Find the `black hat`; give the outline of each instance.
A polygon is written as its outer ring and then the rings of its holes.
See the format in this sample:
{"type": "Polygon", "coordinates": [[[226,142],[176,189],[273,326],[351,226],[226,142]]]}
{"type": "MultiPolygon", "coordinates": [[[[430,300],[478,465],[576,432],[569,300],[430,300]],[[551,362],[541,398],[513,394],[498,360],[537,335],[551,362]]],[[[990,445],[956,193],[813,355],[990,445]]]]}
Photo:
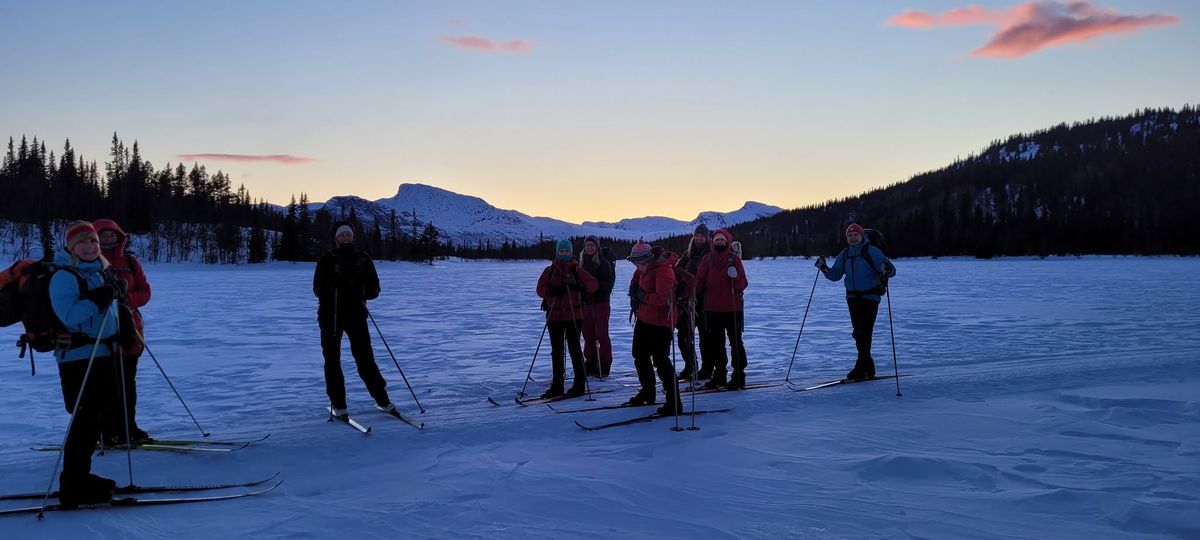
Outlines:
{"type": "Polygon", "coordinates": [[[710,232],[705,222],[700,222],[695,228],[693,234],[702,234],[707,237],[710,232]]]}

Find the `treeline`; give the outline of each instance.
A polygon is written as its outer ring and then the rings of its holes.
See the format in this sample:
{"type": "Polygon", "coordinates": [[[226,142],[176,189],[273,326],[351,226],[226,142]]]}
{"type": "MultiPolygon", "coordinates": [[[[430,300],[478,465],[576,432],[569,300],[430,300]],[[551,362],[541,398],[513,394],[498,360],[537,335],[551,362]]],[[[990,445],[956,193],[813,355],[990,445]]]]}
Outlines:
{"type": "Polygon", "coordinates": [[[1104,118],[1071,125],[1063,124],[1031,134],[1019,134],[992,144],[978,155],[863,195],[789,211],[732,227],[732,234],[742,242],[747,256],[767,257],[827,254],[836,252],[843,243],[842,230],[851,221],[883,231],[889,242],[889,253],[896,256],[1034,256],[1089,254],[1200,254],[1200,224],[1193,216],[1200,204],[1200,116],[1192,105],[1180,109],[1148,109],[1120,118],[1104,118]]]}
{"type": "MultiPolygon", "coordinates": [[[[142,157],[138,141],[129,147],[114,133],[109,154],[103,166],[76,153],[68,138],[59,153],[48,149],[44,140],[22,136],[19,142],[10,137],[0,167],[0,220],[36,226],[11,228],[11,234],[36,234],[44,258],[53,255],[66,223],[72,220],[110,218],[120,223],[126,232],[145,239],[138,243],[139,255],[149,262],[195,261],[210,263],[261,263],[270,260],[313,261],[330,246],[329,228],[334,219],[326,209],[310,213],[307,195],[302,193],[299,203],[294,198],[284,211],[262,199],[253,199],[243,184],[233,189],[229,174],[219,170],[211,174],[203,164],[166,163],[159,169],[142,157]]],[[[397,225],[395,214],[385,234],[379,221],[365,230],[352,213],[343,217],[357,224],[357,242],[379,260],[427,260],[452,255],[455,247],[438,245],[436,227],[408,231],[397,225]]],[[[12,237],[15,244],[25,245],[32,239],[12,237]]]]}
{"type": "Polygon", "coordinates": [[[137,141],[130,149],[114,132],[109,155],[102,172],[96,161],[77,155],[68,138],[58,155],[35,137],[31,142],[23,135],[18,143],[10,136],[0,167],[0,209],[0,217],[11,222],[38,224],[44,254],[51,254],[59,240],[53,235],[67,220],[111,218],[117,221],[128,233],[148,236],[157,253],[172,253],[165,259],[186,258],[168,246],[184,244],[190,249],[199,244],[200,258],[206,262],[261,262],[267,259],[267,231],[278,228],[280,218],[274,208],[262,200],[254,201],[243,184],[233,191],[229,175],[220,170],[210,174],[204,165],[165,164],[160,170],[142,158],[137,141]]]}

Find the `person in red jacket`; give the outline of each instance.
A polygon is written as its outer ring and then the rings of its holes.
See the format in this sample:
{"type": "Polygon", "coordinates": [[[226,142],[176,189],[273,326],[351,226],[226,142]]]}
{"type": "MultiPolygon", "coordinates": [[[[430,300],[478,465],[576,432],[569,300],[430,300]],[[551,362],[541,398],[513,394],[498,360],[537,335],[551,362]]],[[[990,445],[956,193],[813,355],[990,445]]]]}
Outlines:
{"type": "Polygon", "coordinates": [[[627,403],[635,406],[655,403],[656,393],[654,388],[656,371],[664,389],[665,404],[656,411],[663,416],[679,414],[682,410],[675,370],[670,357],[672,334],[676,322],[675,301],[675,276],[672,267],[675,258],[661,247],[653,248],[640,240],[633,248],[628,259],[637,268],[632,278],[630,289],[631,306],[637,317],[633,338],[632,351],[636,370],[641,388],[627,403]]]}
{"type": "Polygon", "coordinates": [[[742,293],[749,284],[741,259],[731,252],[732,235],[725,229],[718,229],[712,236],[712,252],[708,253],[700,263],[696,277],[697,295],[704,298],[703,309],[708,322],[709,340],[714,369],[711,380],[706,384],[706,388],[724,387],[730,391],[745,388],[745,369],[748,364],[740,323],[737,319],[743,310],[742,293]],[[726,381],[725,335],[729,338],[732,359],[733,375],[726,381]]]}
{"type": "MultiPolygon", "coordinates": [[[[144,324],[140,309],[151,300],[151,288],[141,264],[128,248],[128,236],[116,222],[110,219],[101,219],[93,223],[99,237],[101,255],[111,263],[108,271],[117,284],[118,290],[124,289],[119,309],[123,310],[120,324],[127,324],[130,320],[137,334],[144,336],[144,324]]],[[[123,366],[117,370],[118,376],[123,368],[124,385],[117,381],[113,393],[114,399],[110,414],[105,416],[103,428],[105,443],[109,445],[124,445],[127,418],[130,437],[134,443],[151,441],[149,434],[139,427],[136,421],[137,394],[136,389],[136,373],[139,359],[144,350],[144,345],[141,339],[134,337],[118,349],[116,356],[123,359],[123,366]]],[[[129,332],[127,328],[122,328],[123,333],[129,332]]]]}
{"type": "Polygon", "coordinates": [[[571,357],[574,378],[572,387],[565,392],[566,397],[580,396],[586,392],[586,373],[583,354],[580,344],[580,334],[583,324],[583,308],[581,300],[581,292],[596,293],[598,286],[598,281],[575,260],[573,246],[569,239],[558,240],[555,260],[541,273],[536,290],[538,296],[543,299],[543,307],[547,312],[547,326],[550,337],[553,377],[551,387],[540,397],[549,398],[564,395],[565,369],[564,344],[571,357]]]}

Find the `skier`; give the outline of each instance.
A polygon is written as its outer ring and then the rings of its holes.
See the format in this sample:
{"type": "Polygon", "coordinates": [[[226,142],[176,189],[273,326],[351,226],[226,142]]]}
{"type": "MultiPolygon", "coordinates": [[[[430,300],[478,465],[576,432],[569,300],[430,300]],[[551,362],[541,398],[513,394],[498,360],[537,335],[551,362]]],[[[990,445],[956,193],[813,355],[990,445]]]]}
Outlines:
{"type": "Polygon", "coordinates": [[[851,380],[875,378],[875,367],[871,352],[871,345],[873,329],[882,295],[886,292],[886,282],[897,273],[894,265],[879,248],[871,244],[862,227],[856,223],[851,223],[844,232],[849,245],[837,255],[832,266],[828,265],[824,255],[818,258],[815,265],[827,279],[835,282],[845,278],[846,298],[852,324],[857,353],[855,366],[845,377],[851,380]]]}
{"type": "Polygon", "coordinates": [[[66,411],[74,412],[63,451],[63,466],[59,478],[59,502],[68,508],[83,504],[107,502],[111,499],[116,481],[91,474],[91,457],[100,439],[102,423],[111,403],[111,388],[115,379],[113,352],[118,331],[117,307],[112,305],[116,295],[116,288],[105,280],[104,270],[109,266],[102,254],[97,233],[92,223],[77,221],[68,225],[65,235],[65,250],[56,254],[53,262],[62,269],[52,275],[49,285],[49,297],[51,308],[68,333],[61,336],[55,352],[66,411]]]}
{"type": "Polygon", "coordinates": [[[632,405],[655,404],[656,392],[654,388],[656,371],[664,390],[665,403],[656,411],[662,415],[674,415],[682,411],[682,407],[675,370],[670,358],[671,336],[675,318],[673,313],[675,277],[671,267],[672,255],[660,247],[654,248],[640,240],[632,249],[628,259],[637,268],[631,280],[630,297],[631,306],[637,317],[633,338],[632,352],[641,389],[627,402],[632,405]]]}
{"type": "MultiPolygon", "coordinates": [[[[696,328],[699,334],[699,349],[701,364],[699,371],[695,374],[697,379],[707,379],[711,377],[713,369],[711,361],[706,352],[708,346],[707,323],[704,313],[699,307],[703,305],[703,297],[698,294],[691,300],[693,308],[688,310],[688,319],[680,321],[678,330],[680,351],[686,365],[679,375],[680,379],[691,379],[696,369],[696,355],[692,328],[696,328]]],[[[710,251],[709,230],[705,223],[701,222],[695,228],[689,244],[677,265],[693,276],[697,274],[700,262],[705,255],[710,251]]]]}
{"type": "Polygon", "coordinates": [[[124,435],[127,421],[132,442],[147,442],[152,439],[136,422],[137,393],[136,388],[136,374],[139,358],[144,350],[144,344],[135,336],[144,334],[143,318],[140,309],[148,303],[151,297],[151,289],[143,268],[136,256],[127,250],[128,236],[114,220],[102,219],[93,223],[98,233],[102,256],[109,262],[108,271],[117,287],[120,313],[123,322],[130,321],[132,328],[121,327],[122,333],[128,333],[132,339],[129,346],[120,346],[117,356],[124,366],[115,367],[116,381],[113,394],[112,414],[106,416],[103,432],[106,445],[117,446],[125,444],[124,435]],[[124,378],[123,385],[120,379],[123,373],[124,378]]]}
{"type": "Polygon", "coordinates": [[[565,373],[564,344],[571,357],[574,378],[573,384],[565,393],[568,398],[586,393],[586,374],[583,356],[580,346],[580,331],[584,322],[581,301],[581,293],[595,293],[598,288],[597,280],[574,259],[572,242],[568,239],[562,239],[557,242],[555,259],[540,275],[536,289],[537,295],[543,299],[543,307],[547,312],[547,326],[551,342],[553,378],[551,387],[540,397],[544,399],[564,395],[565,373]]]}
{"type": "Polygon", "coordinates": [[[354,228],[347,222],[342,221],[332,224],[334,248],[320,258],[316,266],[313,282],[313,291],[319,300],[318,313],[327,394],[330,400],[333,416],[348,417],[344,376],[341,365],[341,345],[343,332],[348,335],[352,354],[359,374],[379,410],[389,413],[395,410],[386,390],[386,383],[374,359],[367,319],[366,301],[376,299],[381,292],[379,278],[370,256],[354,247],[354,228]]]}
{"type": "Polygon", "coordinates": [[[594,293],[582,292],[581,297],[583,308],[583,329],[585,365],[588,374],[598,377],[608,377],[612,362],[612,348],[608,329],[611,313],[610,298],[615,282],[615,274],[613,268],[612,253],[607,249],[601,250],[599,239],[595,236],[588,236],[584,243],[584,248],[579,257],[583,269],[596,278],[598,285],[594,293]]]}
{"type": "Polygon", "coordinates": [[[697,295],[705,297],[703,305],[709,333],[709,354],[712,359],[713,373],[705,388],[715,389],[723,386],[731,391],[745,387],[745,371],[748,362],[741,330],[736,317],[743,308],[741,294],[749,284],[741,260],[730,252],[729,245],[732,241],[732,235],[725,229],[719,229],[712,234],[712,251],[701,260],[696,278],[697,284],[697,295]],[[726,361],[725,338],[728,334],[733,373],[726,381],[726,361]]]}

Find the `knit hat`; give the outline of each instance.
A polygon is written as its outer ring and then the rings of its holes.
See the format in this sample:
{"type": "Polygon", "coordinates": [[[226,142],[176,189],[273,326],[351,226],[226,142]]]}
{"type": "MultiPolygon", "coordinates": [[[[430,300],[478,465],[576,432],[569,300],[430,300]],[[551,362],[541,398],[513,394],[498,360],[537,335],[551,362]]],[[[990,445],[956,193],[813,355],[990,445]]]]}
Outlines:
{"type": "Polygon", "coordinates": [[[630,254],[627,259],[631,262],[636,263],[648,260],[653,256],[652,247],[641,239],[633,247],[630,254]]]}
{"type": "Polygon", "coordinates": [[[98,241],[99,239],[97,231],[91,223],[86,221],[76,221],[69,224],[65,233],[65,242],[67,251],[71,252],[78,243],[89,238],[98,241]]]}
{"type": "Polygon", "coordinates": [[[337,235],[343,231],[343,229],[348,229],[352,235],[355,233],[354,228],[350,223],[350,222],[342,220],[333,223],[330,230],[332,239],[335,245],[337,244],[337,235]]]}
{"type": "Polygon", "coordinates": [[[734,240],[731,234],[728,230],[724,228],[720,228],[713,232],[712,235],[715,240],[716,235],[721,235],[725,236],[727,243],[730,243],[734,240]]]}
{"type": "Polygon", "coordinates": [[[847,234],[855,230],[860,236],[865,236],[865,232],[862,226],[856,223],[851,223],[846,229],[845,233],[847,234]]]}
{"type": "Polygon", "coordinates": [[[600,246],[600,242],[597,236],[593,235],[590,235],[585,238],[585,244],[589,242],[593,243],[594,244],[599,248],[600,246]]]}
{"type": "Polygon", "coordinates": [[[702,234],[707,237],[710,232],[705,222],[700,222],[695,228],[693,234],[702,234]]]}

